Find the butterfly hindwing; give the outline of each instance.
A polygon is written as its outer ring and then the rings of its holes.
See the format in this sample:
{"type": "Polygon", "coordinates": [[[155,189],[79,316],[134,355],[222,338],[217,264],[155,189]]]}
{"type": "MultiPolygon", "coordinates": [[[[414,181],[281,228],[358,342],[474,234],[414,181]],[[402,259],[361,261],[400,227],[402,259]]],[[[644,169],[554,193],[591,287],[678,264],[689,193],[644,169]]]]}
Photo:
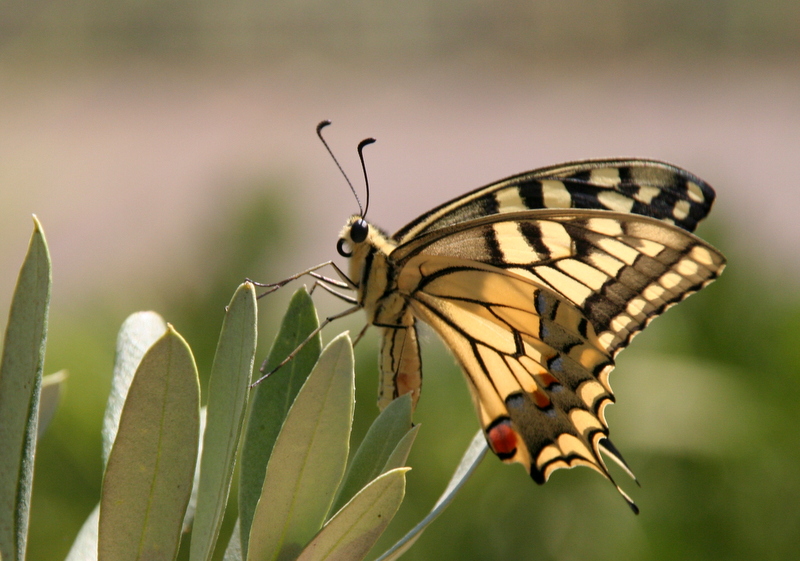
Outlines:
{"type": "Polygon", "coordinates": [[[529,281],[490,267],[478,269],[452,269],[448,260],[440,257],[426,258],[420,256],[411,261],[435,277],[439,271],[450,270],[448,276],[439,276],[413,297],[411,305],[415,315],[433,327],[457,358],[466,376],[477,412],[492,450],[503,460],[522,463],[535,481],[543,484],[555,469],[585,464],[610,478],[600,455],[601,448],[609,433],[602,410],[614,400],[607,379],[613,364],[611,356],[600,347],[591,325],[572,304],[546,289],[534,287],[529,281]],[[492,287],[492,302],[482,299],[480,286],[492,287]]]}

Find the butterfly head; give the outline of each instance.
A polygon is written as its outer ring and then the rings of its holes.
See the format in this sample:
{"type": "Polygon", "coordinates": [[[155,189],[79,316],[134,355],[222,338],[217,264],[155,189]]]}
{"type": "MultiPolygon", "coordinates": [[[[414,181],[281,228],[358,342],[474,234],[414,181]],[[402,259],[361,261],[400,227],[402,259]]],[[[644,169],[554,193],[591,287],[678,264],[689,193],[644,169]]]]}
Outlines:
{"type": "Polygon", "coordinates": [[[342,230],[337,245],[337,250],[340,255],[344,257],[351,257],[356,250],[367,242],[370,237],[370,232],[375,229],[360,215],[353,215],[342,230]]]}

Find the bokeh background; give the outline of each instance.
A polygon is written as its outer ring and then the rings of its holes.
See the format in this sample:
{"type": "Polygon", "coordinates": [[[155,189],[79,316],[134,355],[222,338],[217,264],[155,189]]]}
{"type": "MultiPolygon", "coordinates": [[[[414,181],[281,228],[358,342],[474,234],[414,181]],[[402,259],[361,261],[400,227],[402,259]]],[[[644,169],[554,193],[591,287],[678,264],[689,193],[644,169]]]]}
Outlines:
{"type": "MultiPolygon", "coordinates": [[[[512,173],[568,160],[613,156],[654,157],[685,166],[717,188],[718,204],[698,233],[725,251],[730,264],[721,280],[658,320],[621,357],[612,380],[619,403],[608,411],[613,439],[643,483],[641,488],[616,473],[643,511],[634,517],[609,484],[587,469],[560,471],[542,488],[531,482],[522,469],[487,458],[454,503],[406,556],[409,560],[793,559],[800,549],[800,407],[800,272],[797,167],[800,157],[800,4],[795,0],[608,0],[336,2],[304,1],[7,0],[0,4],[0,313],[2,325],[36,212],[45,227],[55,267],[46,373],[65,368],[71,373],[62,405],[37,451],[29,560],[62,560],[83,521],[98,500],[101,481],[100,425],[112,367],[116,330],[127,315],[139,309],[156,309],[189,340],[205,381],[226,303],[244,277],[271,282],[334,256],[338,230],[357,205],[313,132],[319,119],[333,120],[327,137],[359,190],[362,184],[354,145],[368,135],[379,139],[366,150],[372,190],[369,218],[391,232],[435,204],[512,173]]],[[[411,457],[407,499],[379,550],[410,528],[434,502],[478,424],[456,366],[432,333],[424,340],[425,392],[415,419],[423,425],[411,457]]],[[[376,341],[373,334],[358,346],[358,405],[355,441],[376,413],[376,341]]],[[[259,360],[264,358],[291,289],[261,301],[259,360]]],[[[330,328],[327,338],[343,329],[359,330],[362,319],[348,319],[330,328]]],[[[322,315],[339,309],[340,303],[318,295],[322,315]]]]}

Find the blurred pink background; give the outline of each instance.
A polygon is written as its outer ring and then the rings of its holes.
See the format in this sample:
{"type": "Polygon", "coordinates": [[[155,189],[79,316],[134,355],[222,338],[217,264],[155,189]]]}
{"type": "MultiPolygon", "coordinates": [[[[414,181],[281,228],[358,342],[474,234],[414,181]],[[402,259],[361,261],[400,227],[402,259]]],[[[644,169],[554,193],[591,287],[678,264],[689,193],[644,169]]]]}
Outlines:
{"type": "MultiPolygon", "coordinates": [[[[372,186],[371,220],[392,232],[433,205],[507,175],[550,164],[593,157],[634,156],[662,159],[686,168],[713,184],[719,194],[714,216],[735,240],[778,267],[800,274],[800,221],[796,220],[800,199],[794,171],[800,152],[800,64],[796,58],[733,56],[695,52],[641,52],[604,58],[593,52],[560,60],[516,58],[478,51],[450,57],[409,61],[366,57],[341,61],[306,51],[257,64],[221,61],[137,60],[0,65],[0,269],[12,272],[21,260],[22,244],[31,229],[29,213],[37,213],[51,241],[57,279],[55,297],[111,284],[121,289],[148,282],[153,271],[166,270],[187,280],[203,273],[181,262],[182,249],[219,218],[219,204],[247,187],[250,177],[273,177],[291,186],[297,205],[291,267],[277,272],[252,271],[247,274],[267,281],[333,257],[336,236],[346,217],[357,209],[350,193],[313,132],[317,121],[326,118],[334,122],[327,132],[331,145],[359,190],[363,185],[354,145],[368,135],[379,140],[365,152],[372,186]]],[[[15,279],[10,274],[0,277],[0,310],[5,308],[15,279]]]]}

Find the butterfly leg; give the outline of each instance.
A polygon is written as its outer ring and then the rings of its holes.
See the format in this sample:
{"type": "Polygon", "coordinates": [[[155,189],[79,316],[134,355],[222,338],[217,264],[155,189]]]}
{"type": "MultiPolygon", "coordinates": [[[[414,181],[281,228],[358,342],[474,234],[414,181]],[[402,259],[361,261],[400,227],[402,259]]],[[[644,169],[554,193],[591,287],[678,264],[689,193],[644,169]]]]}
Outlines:
{"type": "Polygon", "coordinates": [[[356,290],[358,286],[353,282],[347,276],[336,264],[331,261],[327,261],[305,270],[276,283],[261,283],[248,278],[245,280],[259,287],[268,289],[257,297],[260,298],[275,291],[289,283],[303,276],[308,275],[313,277],[319,280],[341,288],[356,290]],[[316,273],[316,271],[327,266],[332,267],[341,280],[336,280],[316,273]]]}
{"type": "MultiPolygon", "coordinates": [[[[285,358],[276,366],[250,385],[251,388],[257,385],[274,373],[295,357],[306,344],[331,322],[356,312],[362,308],[359,306],[354,306],[343,311],[338,314],[328,317],[314,330],[285,358]]],[[[266,367],[266,359],[259,368],[262,373],[266,367]]]]}
{"type": "MultiPolygon", "coordinates": [[[[332,279],[323,278],[320,280],[316,280],[309,291],[309,294],[313,294],[314,290],[318,286],[334,296],[349,303],[354,305],[358,304],[357,299],[348,295],[339,292],[331,288],[328,284],[332,279]]],[[[339,283],[337,286],[343,285],[345,283],[339,283]]],[[[312,273],[313,276],[317,276],[312,273]]]]}
{"type": "Polygon", "coordinates": [[[353,342],[353,347],[355,347],[362,338],[371,324],[370,323],[366,323],[365,325],[356,337],[353,342]]]}
{"type": "Polygon", "coordinates": [[[327,277],[318,274],[314,272],[308,274],[318,280],[318,282],[327,284],[335,286],[340,288],[344,288],[354,290],[355,288],[353,285],[327,277]]]}

